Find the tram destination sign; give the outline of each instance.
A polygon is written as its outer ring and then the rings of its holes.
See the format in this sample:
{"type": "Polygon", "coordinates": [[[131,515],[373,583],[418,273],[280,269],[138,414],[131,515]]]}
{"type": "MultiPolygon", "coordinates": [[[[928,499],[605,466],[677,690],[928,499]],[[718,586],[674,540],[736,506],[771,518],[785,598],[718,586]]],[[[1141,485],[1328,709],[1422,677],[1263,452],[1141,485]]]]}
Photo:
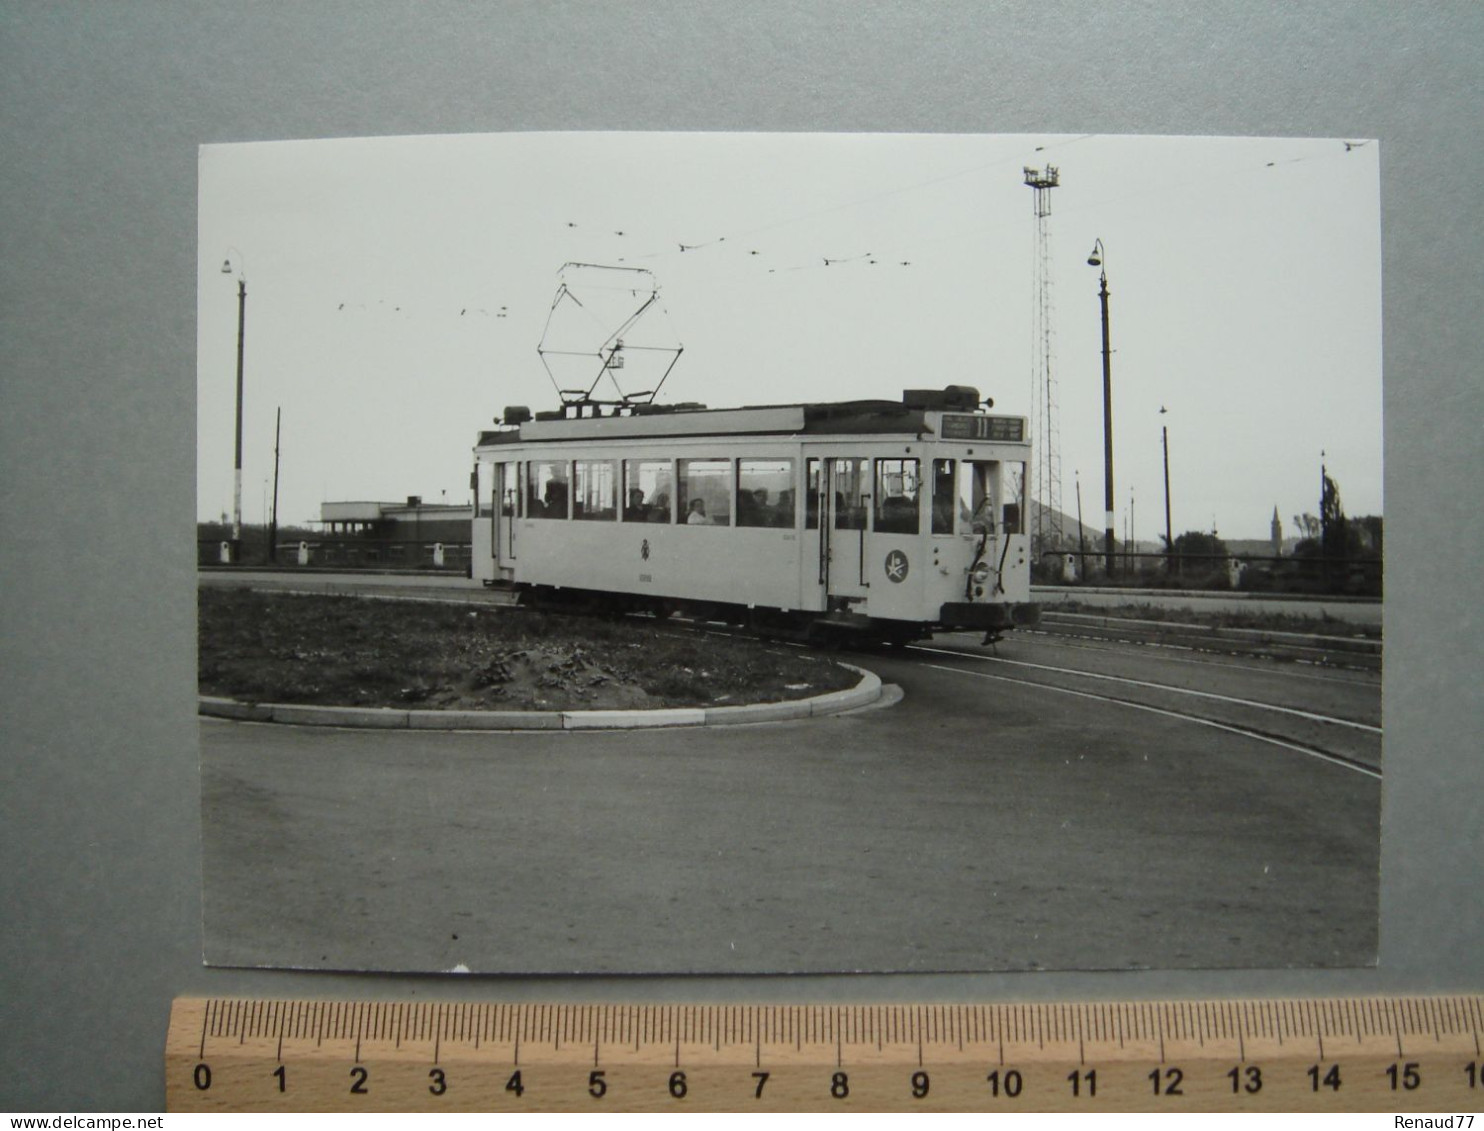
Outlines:
{"type": "Polygon", "coordinates": [[[946,413],[942,416],[941,435],[943,439],[957,439],[1022,442],[1024,438],[1024,418],[1018,417],[954,414],[946,413]]]}

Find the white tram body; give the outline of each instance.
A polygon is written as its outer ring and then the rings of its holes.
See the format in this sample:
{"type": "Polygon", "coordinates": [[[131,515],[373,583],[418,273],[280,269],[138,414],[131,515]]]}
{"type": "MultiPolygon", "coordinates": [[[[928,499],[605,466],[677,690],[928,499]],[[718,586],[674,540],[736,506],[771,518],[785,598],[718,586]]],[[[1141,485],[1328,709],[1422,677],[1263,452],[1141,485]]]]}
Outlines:
{"type": "Polygon", "coordinates": [[[523,410],[507,410],[505,428],[482,434],[475,450],[477,502],[473,524],[473,576],[487,584],[513,587],[528,598],[667,613],[677,609],[805,636],[838,630],[896,642],[924,637],[936,629],[975,629],[992,634],[1036,620],[1038,608],[1030,603],[1025,477],[1031,455],[1024,418],[988,414],[972,388],[906,391],[901,402],[867,401],[712,410],[685,405],[606,416],[545,413],[531,421],[523,410]]]}

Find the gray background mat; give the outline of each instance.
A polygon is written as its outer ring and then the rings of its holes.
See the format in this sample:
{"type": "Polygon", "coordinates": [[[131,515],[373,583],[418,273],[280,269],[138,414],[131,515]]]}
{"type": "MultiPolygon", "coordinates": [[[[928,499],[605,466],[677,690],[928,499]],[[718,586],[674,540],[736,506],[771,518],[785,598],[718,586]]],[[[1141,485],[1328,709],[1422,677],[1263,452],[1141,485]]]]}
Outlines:
{"type": "Polygon", "coordinates": [[[1423,992],[1484,989],[1479,873],[1481,816],[1479,586],[1480,419],[1484,419],[1484,137],[1484,10],[1476,4],[1079,4],[746,4],[542,5],[0,4],[0,451],[3,733],[0,995],[0,1108],[146,1110],[162,1105],[161,1051],[170,998],[180,993],[534,1000],[940,1000],[1423,992]],[[200,963],[199,803],[194,706],[194,355],[196,147],[206,141],[528,129],[787,130],[1200,133],[1380,138],[1382,150],[1388,589],[1381,965],[1376,970],[722,979],[373,978],[204,969],[200,963]]]}

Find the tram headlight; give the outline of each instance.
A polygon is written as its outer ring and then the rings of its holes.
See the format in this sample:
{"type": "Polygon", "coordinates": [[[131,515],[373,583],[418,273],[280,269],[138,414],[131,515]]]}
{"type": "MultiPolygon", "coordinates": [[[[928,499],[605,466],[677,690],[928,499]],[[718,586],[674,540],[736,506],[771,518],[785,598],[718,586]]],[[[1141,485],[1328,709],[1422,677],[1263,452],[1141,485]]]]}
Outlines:
{"type": "Polygon", "coordinates": [[[973,583],[977,586],[983,586],[987,580],[990,572],[990,567],[986,561],[980,560],[973,567],[971,571],[971,576],[973,583]]]}

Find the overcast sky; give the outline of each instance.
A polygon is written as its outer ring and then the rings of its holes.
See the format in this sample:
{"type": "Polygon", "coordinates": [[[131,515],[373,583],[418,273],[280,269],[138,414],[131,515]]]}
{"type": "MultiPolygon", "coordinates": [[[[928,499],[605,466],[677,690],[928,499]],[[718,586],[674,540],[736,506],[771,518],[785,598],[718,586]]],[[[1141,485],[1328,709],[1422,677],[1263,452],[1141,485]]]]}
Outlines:
{"type": "MultiPolygon", "coordinates": [[[[1228,538],[1265,538],[1275,505],[1289,535],[1294,513],[1318,511],[1321,450],[1350,515],[1381,513],[1381,306],[1378,144],[1339,140],[902,135],[562,134],[448,136],[209,145],[200,151],[198,342],[198,517],[231,512],[237,308],[235,279],[220,270],[229,255],[246,276],[243,521],[262,522],[272,478],[274,410],[283,409],[280,523],[315,520],[323,500],[468,501],[472,444],[507,404],[552,408],[557,398],[537,344],[591,348],[638,300],[621,271],[573,276],[585,317],[547,329],[561,266],[568,261],[648,269],[660,287],[662,305],[626,341],[685,348],[658,399],[723,406],[899,396],[905,388],[973,384],[1004,412],[1031,415],[1036,220],[1022,167],[1057,165],[1061,183],[1051,194],[1052,363],[1059,399],[1063,510],[1074,515],[1079,477],[1085,523],[1099,528],[1102,509],[1102,369],[1097,270],[1085,262],[1095,239],[1103,240],[1111,296],[1117,531],[1134,493],[1137,536],[1152,542],[1164,526],[1160,425],[1169,425],[1174,532],[1213,527],[1228,538]]],[[[557,379],[587,385],[598,370],[584,361],[557,379]]],[[[648,387],[638,369],[624,371],[625,389],[648,387]]]]}

